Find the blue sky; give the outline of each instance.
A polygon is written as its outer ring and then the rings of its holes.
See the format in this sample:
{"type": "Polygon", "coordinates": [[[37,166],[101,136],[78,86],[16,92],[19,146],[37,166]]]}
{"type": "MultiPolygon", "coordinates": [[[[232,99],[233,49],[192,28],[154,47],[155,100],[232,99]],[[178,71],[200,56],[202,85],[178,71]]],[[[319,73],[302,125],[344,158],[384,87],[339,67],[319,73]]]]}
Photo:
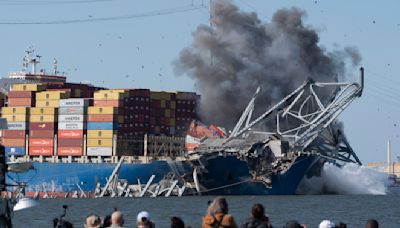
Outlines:
{"type": "MultiPolygon", "coordinates": [[[[10,71],[20,70],[24,50],[33,45],[37,53],[43,56],[41,67],[51,70],[53,56],[59,60],[60,70],[67,72],[69,81],[89,81],[95,85],[119,88],[138,87],[173,91],[178,90],[191,91],[196,90],[194,82],[183,76],[175,77],[172,62],[176,60],[181,49],[189,45],[192,39],[191,34],[199,24],[208,24],[208,0],[171,0],[167,1],[155,0],[140,1],[132,0],[0,0],[0,74],[5,75],[10,71]],[[88,20],[127,15],[130,19],[64,24],[43,24],[27,25],[5,24],[11,22],[52,22],[60,20],[88,20]],[[179,11],[204,4],[204,8],[183,12],[179,11]],[[157,15],[164,12],[171,14],[157,15]]],[[[345,132],[351,144],[363,162],[386,161],[386,140],[392,140],[392,158],[400,155],[400,94],[398,87],[400,83],[400,44],[400,15],[396,12],[400,7],[400,2],[395,0],[379,1],[358,0],[350,1],[343,0],[329,1],[303,1],[239,0],[234,2],[243,10],[257,12],[263,21],[268,21],[277,9],[294,6],[306,10],[305,24],[313,27],[319,32],[321,45],[329,51],[337,47],[356,46],[362,55],[362,64],[366,69],[366,83],[364,95],[352,104],[340,117],[345,122],[345,132]]]]}

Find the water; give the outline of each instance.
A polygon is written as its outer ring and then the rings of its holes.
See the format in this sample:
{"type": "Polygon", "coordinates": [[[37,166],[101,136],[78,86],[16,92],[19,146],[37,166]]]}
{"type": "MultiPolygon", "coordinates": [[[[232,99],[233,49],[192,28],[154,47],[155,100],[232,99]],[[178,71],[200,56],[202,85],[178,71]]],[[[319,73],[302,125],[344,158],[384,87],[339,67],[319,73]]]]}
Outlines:
{"type": "MultiPolygon", "coordinates": [[[[383,228],[400,227],[400,194],[391,194],[389,195],[311,195],[305,196],[301,195],[289,196],[233,196],[227,197],[230,213],[234,215],[237,223],[241,223],[249,214],[251,206],[255,203],[263,203],[274,227],[282,227],[289,219],[295,219],[309,227],[318,227],[318,223],[325,218],[336,222],[344,222],[351,227],[364,227],[366,221],[370,218],[376,218],[383,228]]],[[[83,227],[84,218],[90,213],[95,213],[103,217],[116,207],[122,211],[125,217],[125,227],[134,227],[137,213],[142,210],[146,210],[150,212],[152,218],[156,223],[157,227],[168,227],[171,216],[180,216],[188,226],[201,227],[201,219],[207,209],[207,201],[213,198],[209,196],[195,196],[197,197],[145,198],[126,198],[112,199],[108,198],[98,199],[39,199],[39,206],[21,211],[15,212],[13,221],[16,227],[51,227],[51,220],[62,213],[62,204],[68,205],[67,220],[73,223],[75,227],[83,227]]]]}

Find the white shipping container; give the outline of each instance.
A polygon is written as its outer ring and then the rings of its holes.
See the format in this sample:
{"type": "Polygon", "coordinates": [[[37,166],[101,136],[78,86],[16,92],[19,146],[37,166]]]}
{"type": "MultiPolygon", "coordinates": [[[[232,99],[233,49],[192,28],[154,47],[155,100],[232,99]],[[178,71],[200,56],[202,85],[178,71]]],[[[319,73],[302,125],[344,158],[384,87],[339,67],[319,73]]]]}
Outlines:
{"type": "Polygon", "coordinates": [[[80,98],[81,99],[77,98],[79,99],[61,99],[60,102],[60,107],[79,107],[88,106],[89,102],[89,100],[88,99],[80,98]]]}
{"type": "Polygon", "coordinates": [[[59,110],[59,115],[81,115],[85,114],[85,109],[87,108],[81,107],[60,107],[59,110]]]}
{"type": "Polygon", "coordinates": [[[60,123],[61,122],[83,122],[85,120],[84,115],[59,115],[58,119],[60,123]]]}
{"type": "Polygon", "coordinates": [[[79,130],[86,129],[86,122],[85,124],[82,122],[59,122],[58,125],[58,129],[61,130],[79,130]]]}
{"type": "Polygon", "coordinates": [[[112,156],[112,147],[87,147],[87,156],[112,156]]]}
{"type": "Polygon", "coordinates": [[[7,129],[10,130],[26,130],[27,128],[27,124],[28,126],[27,122],[8,122],[7,125],[7,129]]]}

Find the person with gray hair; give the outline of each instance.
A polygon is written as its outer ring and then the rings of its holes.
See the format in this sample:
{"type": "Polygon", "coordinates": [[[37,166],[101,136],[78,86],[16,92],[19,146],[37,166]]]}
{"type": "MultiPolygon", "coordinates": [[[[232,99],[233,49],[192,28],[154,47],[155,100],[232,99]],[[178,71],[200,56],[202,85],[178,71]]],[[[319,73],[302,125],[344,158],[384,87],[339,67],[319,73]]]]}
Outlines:
{"type": "Polygon", "coordinates": [[[203,219],[202,228],[237,228],[237,226],[234,219],[232,215],[228,214],[229,208],[228,210],[228,205],[226,199],[221,197],[216,197],[210,204],[207,210],[207,215],[203,217],[203,219]]]}

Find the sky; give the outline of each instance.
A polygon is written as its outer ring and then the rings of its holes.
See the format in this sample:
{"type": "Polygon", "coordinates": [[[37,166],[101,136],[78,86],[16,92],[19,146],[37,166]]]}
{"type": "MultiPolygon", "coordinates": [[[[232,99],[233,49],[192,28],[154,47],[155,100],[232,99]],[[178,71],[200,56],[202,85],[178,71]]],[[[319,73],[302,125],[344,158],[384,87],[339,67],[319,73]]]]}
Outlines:
{"type": "MultiPolygon", "coordinates": [[[[58,59],[60,71],[66,72],[69,82],[89,82],[94,85],[112,88],[149,88],[153,90],[180,91],[197,91],[195,83],[187,77],[175,75],[173,63],[183,48],[189,46],[192,40],[192,33],[199,24],[208,24],[208,0],[148,0],[144,1],[130,0],[0,0],[0,75],[6,76],[8,72],[21,70],[23,53],[28,47],[33,46],[37,54],[43,56],[39,67],[51,71],[54,57],[58,59]]],[[[305,10],[307,15],[304,19],[305,25],[315,28],[318,32],[320,39],[320,45],[330,52],[339,47],[353,46],[357,47],[362,57],[361,65],[365,68],[365,89],[362,97],[356,100],[339,117],[344,123],[346,136],[363,163],[386,161],[387,140],[391,141],[393,159],[400,155],[400,92],[398,88],[400,84],[400,16],[397,12],[400,7],[400,2],[395,0],[380,1],[360,0],[349,1],[343,0],[330,1],[326,0],[308,1],[282,0],[278,1],[266,0],[238,0],[234,3],[243,11],[256,12],[264,22],[269,22],[274,12],[282,8],[296,7],[305,10]]]]}

